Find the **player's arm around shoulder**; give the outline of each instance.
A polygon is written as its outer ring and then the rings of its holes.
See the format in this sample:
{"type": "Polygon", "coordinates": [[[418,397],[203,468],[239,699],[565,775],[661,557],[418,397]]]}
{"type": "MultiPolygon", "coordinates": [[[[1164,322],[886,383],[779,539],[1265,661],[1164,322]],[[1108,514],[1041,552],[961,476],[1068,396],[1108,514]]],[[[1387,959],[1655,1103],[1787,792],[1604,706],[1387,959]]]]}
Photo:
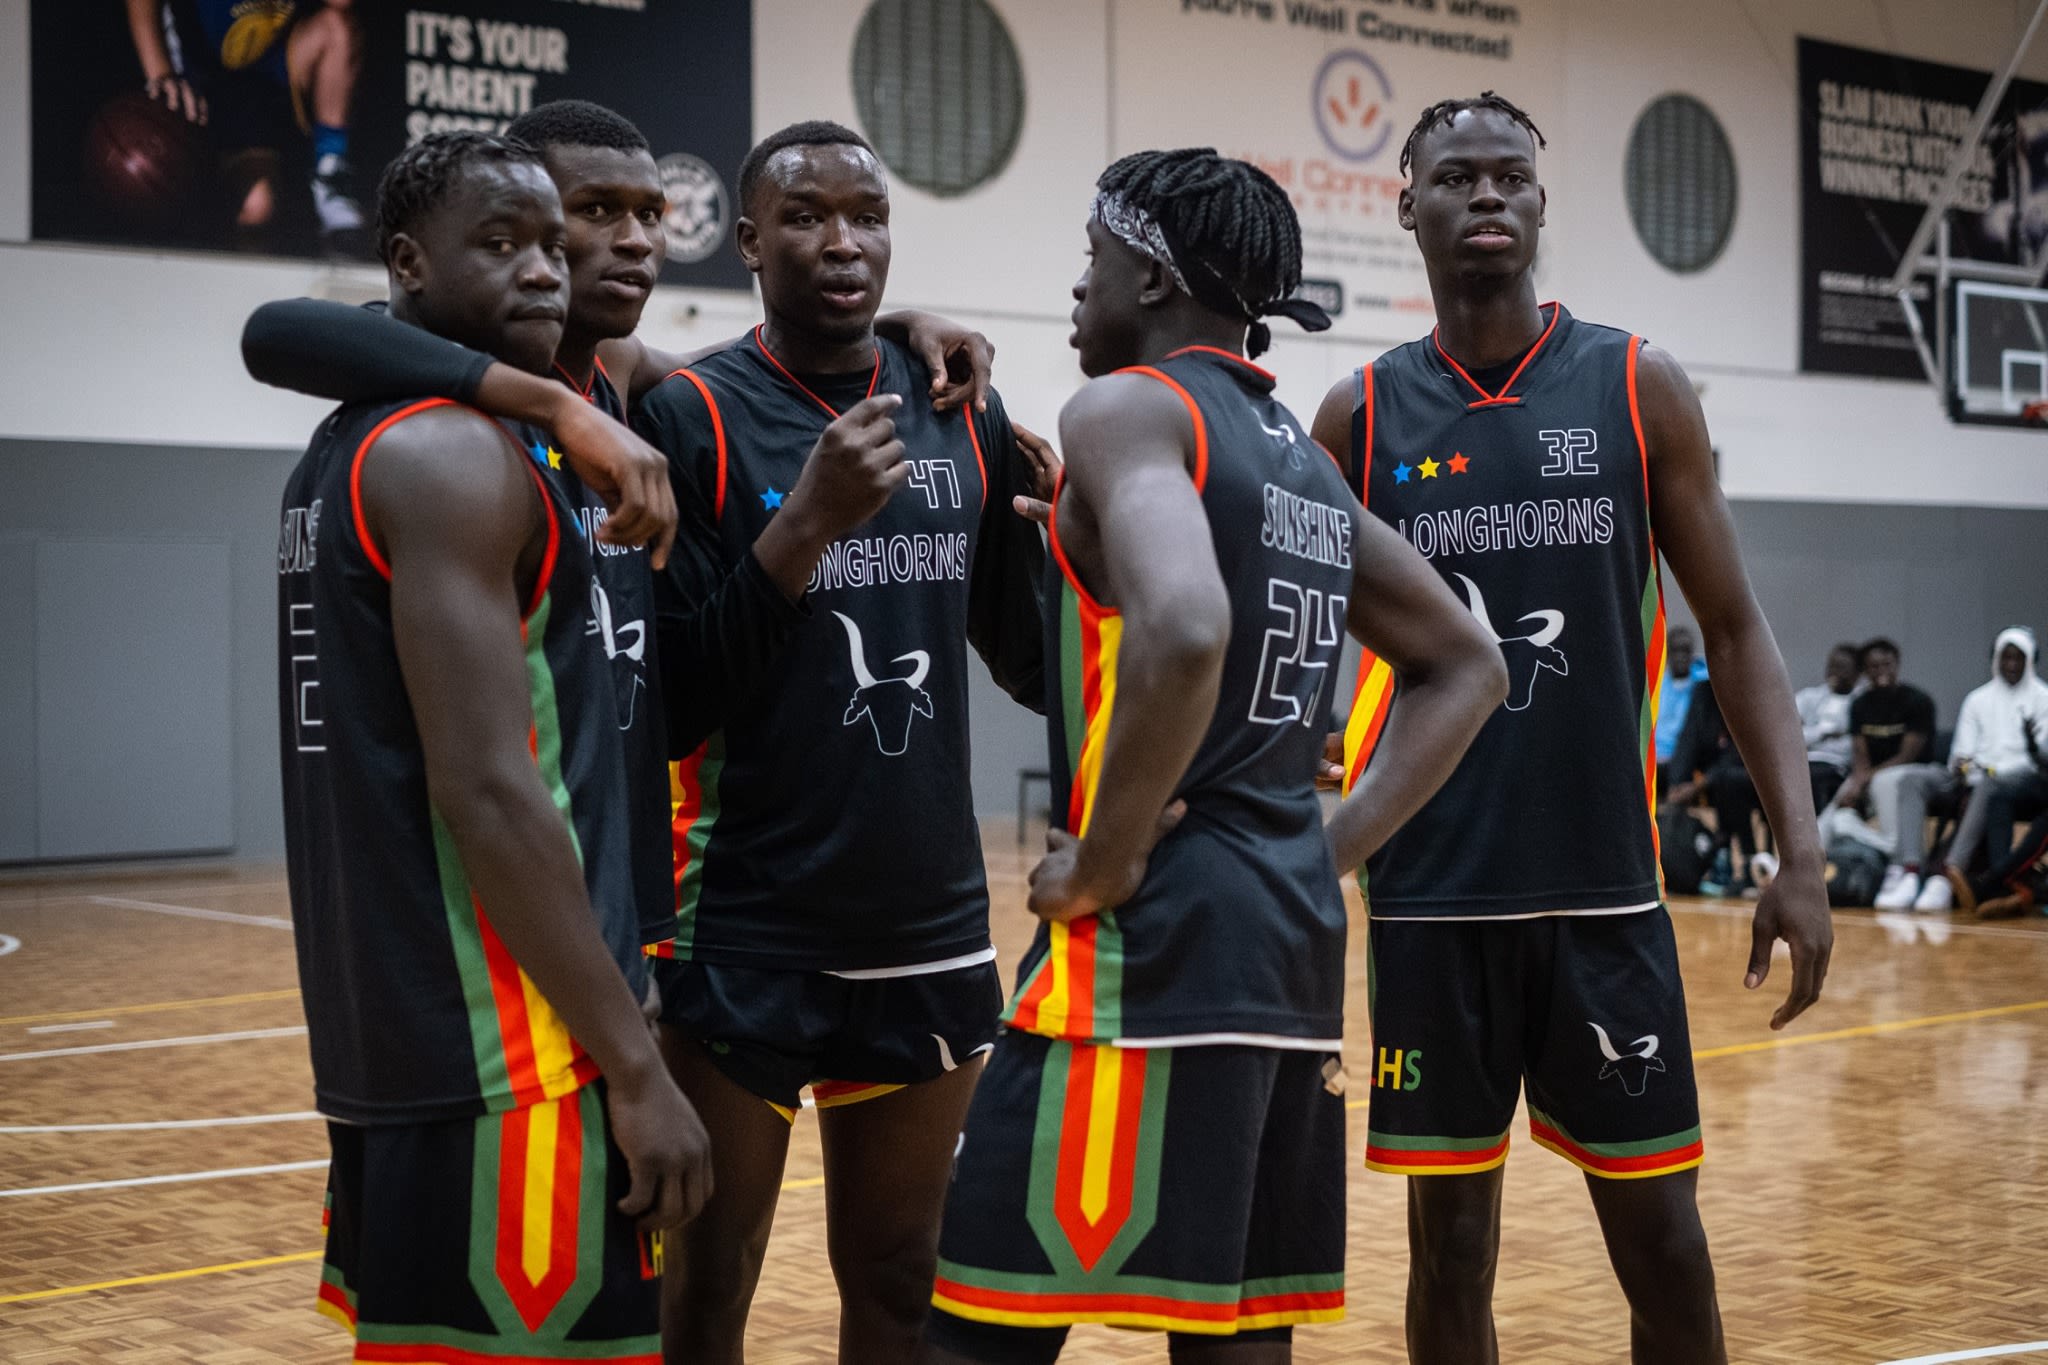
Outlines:
{"type": "Polygon", "coordinates": [[[1394,530],[1367,513],[1354,499],[1349,503],[1354,525],[1354,576],[1347,621],[1354,638],[1390,667],[1396,680],[1394,699],[1369,767],[1329,821],[1328,833],[1336,866],[1346,872],[1363,864],[1448,778],[1487,719],[1507,696],[1508,676],[1500,648],[1425,559],[1394,530]]]}
{"type": "Polygon", "coordinates": [[[1781,656],[1750,586],[1729,508],[1716,476],[1712,447],[1699,397],[1675,357],[1645,343],[1636,358],[1636,403],[1642,426],[1653,532],[1699,622],[1717,700],[1757,790],[1781,854],[1780,873],[1759,899],[1745,984],[1757,989],[1769,974],[1773,941],[1783,937],[1792,949],[1793,981],[1787,998],[1772,1017],[1772,1028],[1782,1027],[1819,998],[1834,940],[1824,885],[1824,866],[1811,802],[1804,741],[1781,656]]]}
{"type": "Polygon", "coordinates": [[[634,1188],[621,1208],[651,1226],[672,1226],[691,1214],[708,1193],[708,1144],[693,1112],[668,1079],[631,989],[601,938],[569,830],[543,784],[527,743],[533,722],[522,627],[536,594],[551,511],[524,456],[494,422],[453,405],[422,412],[389,428],[362,457],[358,512],[373,553],[389,577],[394,642],[424,753],[429,795],[494,930],[606,1075],[614,1136],[633,1169],[634,1188]]]}

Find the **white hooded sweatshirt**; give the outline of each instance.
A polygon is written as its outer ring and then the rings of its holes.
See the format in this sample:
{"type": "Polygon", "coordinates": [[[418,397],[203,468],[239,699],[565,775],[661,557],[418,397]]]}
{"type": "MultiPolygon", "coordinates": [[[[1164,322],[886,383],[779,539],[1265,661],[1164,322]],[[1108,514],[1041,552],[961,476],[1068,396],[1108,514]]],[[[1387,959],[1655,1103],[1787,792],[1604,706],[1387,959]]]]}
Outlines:
{"type": "Polygon", "coordinates": [[[2036,640],[2032,629],[2014,626],[2001,632],[1992,646],[1993,679],[1969,693],[1963,702],[1951,749],[1951,765],[1961,766],[1966,760],[1977,769],[1997,776],[2032,772],[2036,764],[2028,754],[2021,720],[2034,720],[2038,744],[2048,749],[2048,687],[2035,672],[2036,640]],[[1997,657],[2007,644],[2019,648],[2026,658],[2026,671],[2018,685],[2009,685],[1996,673],[1997,657]]]}

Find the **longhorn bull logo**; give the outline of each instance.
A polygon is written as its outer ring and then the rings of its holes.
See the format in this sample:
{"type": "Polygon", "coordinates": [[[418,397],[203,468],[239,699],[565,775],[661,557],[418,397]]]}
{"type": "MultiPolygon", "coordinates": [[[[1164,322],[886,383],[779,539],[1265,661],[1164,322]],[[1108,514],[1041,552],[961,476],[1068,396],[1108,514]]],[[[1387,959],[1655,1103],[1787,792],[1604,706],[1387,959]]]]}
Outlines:
{"type": "Polygon", "coordinates": [[[1645,1092],[1649,1072],[1666,1072],[1665,1062],[1656,1056],[1659,1045],[1658,1035],[1646,1035],[1635,1040],[1631,1046],[1634,1050],[1625,1054],[1617,1051],[1605,1030],[1599,1024],[1588,1021],[1598,1040],[1599,1049],[1606,1060],[1598,1076],[1601,1081],[1613,1076],[1620,1079],[1627,1095],[1640,1096],[1645,1092]]]}
{"type": "Polygon", "coordinates": [[[1295,429],[1291,424],[1283,421],[1278,428],[1266,426],[1262,419],[1256,419],[1266,434],[1274,438],[1285,449],[1290,468],[1298,470],[1304,467],[1304,458],[1295,429]]]}
{"type": "Polygon", "coordinates": [[[844,613],[834,612],[848,636],[851,663],[857,687],[845,710],[843,725],[854,726],[865,716],[873,728],[881,754],[894,757],[906,752],[914,716],[934,717],[933,698],[921,687],[930,670],[930,654],[918,649],[892,659],[892,663],[912,665],[908,677],[876,678],[865,660],[863,638],[859,626],[844,613]]]}
{"type": "Polygon", "coordinates": [[[639,693],[645,688],[644,659],[647,647],[645,620],[625,622],[615,621],[609,596],[594,578],[591,587],[591,613],[585,634],[599,637],[613,666],[619,730],[628,732],[632,729],[639,693]]]}
{"type": "Polygon", "coordinates": [[[1534,633],[1521,637],[1503,637],[1491,623],[1484,599],[1477,584],[1462,572],[1455,576],[1464,584],[1472,613],[1483,628],[1500,644],[1510,676],[1509,694],[1503,706],[1510,711],[1523,711],[1531,705],[1538,672],[1546,670],[1568,677],[1570,668],[1565,654],[1553,643],[1563,634],[1566,619],[1562,610],[1546,609],[1522,615],[1520,622],[1540,622],[1534,633]]]}

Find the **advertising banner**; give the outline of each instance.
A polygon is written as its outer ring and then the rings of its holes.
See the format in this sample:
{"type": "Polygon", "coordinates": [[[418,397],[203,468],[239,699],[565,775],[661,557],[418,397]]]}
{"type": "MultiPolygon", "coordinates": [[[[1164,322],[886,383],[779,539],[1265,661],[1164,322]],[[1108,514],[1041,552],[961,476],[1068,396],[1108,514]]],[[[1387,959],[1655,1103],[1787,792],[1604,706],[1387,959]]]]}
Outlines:
{"type": "Polygon", "coordinates": [[[36,0],[31,6],[33,235],[36,239],[344,259],[372,257],[376,179],[394,154],[432,132],[462,128],[496,131],[537,104],[574,96],[609,105],[645,131],[669,193],[667,283],[745,289],[749,279],[730,247],[736,172],[752,138],[751,5],[733,0],[437,0],[431,9],[387,0],[36,0]]]}

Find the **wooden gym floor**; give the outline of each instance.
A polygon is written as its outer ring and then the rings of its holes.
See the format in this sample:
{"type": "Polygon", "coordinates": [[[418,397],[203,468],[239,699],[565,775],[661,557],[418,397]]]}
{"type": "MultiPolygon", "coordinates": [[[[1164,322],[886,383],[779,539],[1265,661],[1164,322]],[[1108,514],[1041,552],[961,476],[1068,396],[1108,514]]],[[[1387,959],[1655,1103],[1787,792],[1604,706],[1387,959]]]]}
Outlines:
{"type": "MultiPolygon", "coordinates": [[[[98,1361],[233,1364],[346,1360],[346,1334],[314,1312],[325,1130],[306,1116],[311,1094],[284,887],[276,867],[219,867],[0,881],[0,1360],[18,1365],[98,1361]]],[[[1740,988],[1749,924],[1742,906],[1690,903],[1674,907],[1706,1113],[1702,1197],[1735,1361],[1864,1365],[2035,1342],[2037,1351],[1999,1357],[2048,1361],[2048,920],[1978,925],[1963,917],[1839,915],[1833,977],[1819,1010],[1776,1037],[1765,1022],[1784,989],[1777,975],[1758,996],[1740,988]]],[[[1498,1314],[1504,1360],[1572,1365],[1626,1360],[1627,1324],[1576,1170],[1529,1142],[1519,1122],[1510,1161],[1498,1314]]],[[[836,1306],[824,1255],[815,1124],[801,1120],[749,1342],[754,1365],[830,1361],[836,1306]]],[[[1405,1262],[1402,1182],[1362,1170],[1363,1113],[1351,1123],[1349,1320],[1297,1334],[1300,1362],[1400,1362],[1405,1262]]],[[[987,838],[997,940],[1008,966],[1028,938],[1021,858],[1003,826],[987,838]]],[[[1079,1328],[1065,1358],[1077,1361],[1164,1360],[1156,1337],[1079,1328]]],[[[1362,925],[1354,919],[1347,1059],[1354,1079],[1366,1073],[1362,925]]]]}

